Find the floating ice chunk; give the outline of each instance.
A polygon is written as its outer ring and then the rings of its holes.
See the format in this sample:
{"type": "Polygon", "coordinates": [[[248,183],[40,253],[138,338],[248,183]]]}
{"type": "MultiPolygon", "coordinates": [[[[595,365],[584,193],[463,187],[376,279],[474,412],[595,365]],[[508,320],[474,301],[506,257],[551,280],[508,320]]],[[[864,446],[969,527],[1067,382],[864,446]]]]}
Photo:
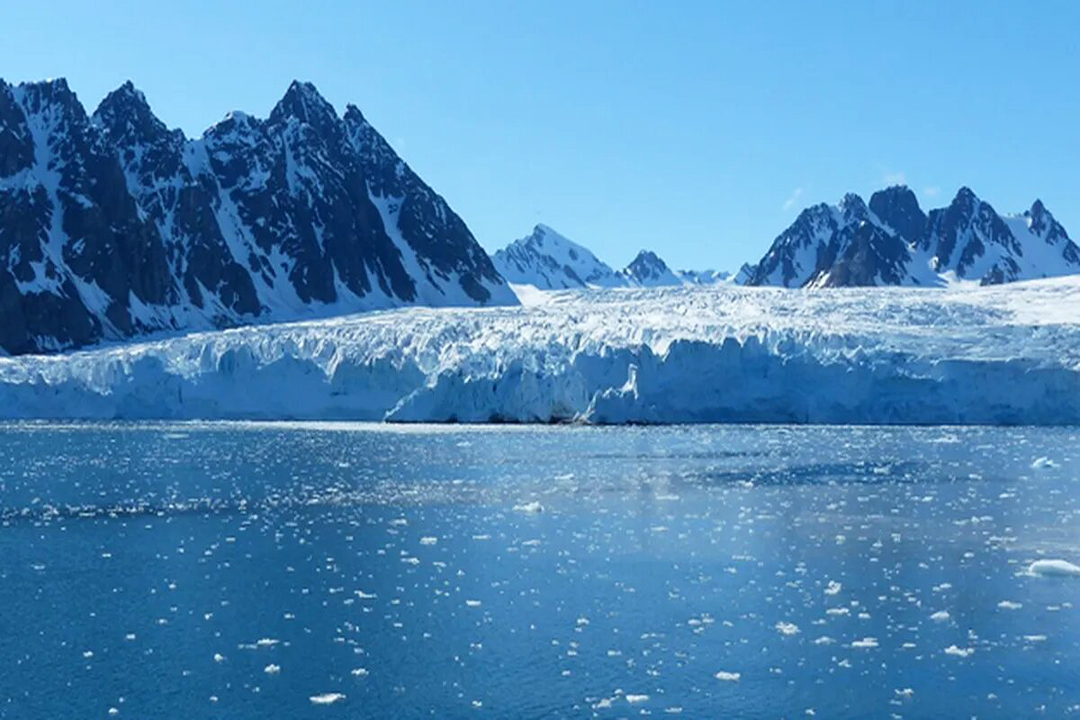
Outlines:
{"type": "Polygon", "coordinates": [[[910,698],[915,694],[913,688],[906,688],[894,690],[895,694],[899,697],[910,698]]]}
{"type": "Polygon", "coordinates": [[[222,654],[218,653],[214,653],[213,659],[215,663],[219,663],[224,662],[225,658],[222,654]]]}
{"type": "Polygon", "coordinates": [[[944,649],[944,654],[967,658],[975,652],[974,648],[961,648],[954,644],[944,649]]]}
{"type": "Polygon", "coordinates": [[[346,695],[342,693],[323,693],[325,694],[314,695],[309,697],[310,703],[317,705],[328,705],[337,703],[346,700],[346,695]]]}
{"type": "Polygon", "coordinates": [[[850,612],[849,608],[845,607],[835,607],[833,608],[829,608],[825,611],[828,615],[839,616],[848,615],[850,612]]]}
{"type": "Polygon", "coordinates": [[[1043,634],[1038,634],[1036,635],[1027,635],[1023,636],[1025,641],[1030,642],[1043,642],[1047,640],[1047,636],[1043,634]]]}
{"type": "Polygon", "coordinates": [[[741,677],[741,673],[735,672],[720,671],[715,674],[716,679],[721,681],[738,682],[741,677]]]}
{"type": "Polygon", "coordinates": [[[851,647],[855,649],[871,649],[876,648],[880,645],[875,637],[866,637],[862,639],[851,642],[851,647]]]}
{"type": "Polygon", "coordinates": [[[530,514],[535,514],[543,512],[544,508],[542,504],[538,501],[532,501],[527,503],[515,505],[513,508],[515,511],[530,514]]]}
{"type": "Polygon", "coordinates": [[[1048,457],[1042,456],[1033,461],[1031,465],[1032,469],[1049,469],[1057,467],[1057,463],[1048,457]]]}
{"type": "Polygon", "coordinates": [[[949,620],[951,616],[948,611],[941,610],[934,613],[930,616],[930,619],[935,622],[944,622],[949,620]]]}
{"type": "Polygon", "coordinates": [[[1027,572],[1031,575],[1044,576],[1063,576],[1080,577],[1080,567],[1070,562],[1060,559],[1035,560],[1029,567],[1027,572]]]}
{"type": "Polygon", "coordinates": [[[1022,604],[1015,602],[1006,600],[998,603],[997,607],[1001,609],[1013,610],[1022,608],[1022,604]]]}
{"type": "Polygon", "coordinates": [[[814,640],[814,645],[827,645],[832,644],[836,642],[834,638],[827,636],[821,636],[814,640]]]}
{"type": "Polygon", "coordinates": [[[351,675],[358,678],[365,677],[369,675],[369,671],[364,668],[356,668],[351,671],[351,675]]]}
{"type": "Polygon", "coordinates": [[[782,621],[776,623],[775,627],[782,635],[793,635],[799,633],[800,631],[799,627],[795,624],[782,621]]]}
{"type": "Polygon", "coordinates": [[[264,668],[264,672],[267,674],[279,674],[281,669],[280,666],[275,664],[271,663],[264,668]]]}
{"type": "Polygon", "coordinates": [[[419,542],[423,545],[435,545],[438,541],[438,537],[422,537],[419,542]]]}
{"type": "Polygon", "coordinates": [[[466,606],[475,608],[476,607],[480,607],[482,603],[480,600],[466,600],[465,602],[466,606]]]}
{"type": "Polygon", "coordinates": [[[836,595],[841,591],[842,587],[841,583],[834,581],[830,580],[825,590],[825,594],[831,596],[836,595]]]}
{"type": "Polygon", "coordinates": [[[279,644],[280,640],[269,638],[262,638],[255,643],[256,647],[264,648],[265,647],[272,647],[279,644]]]}
{"type": "Polygon", "coordinates": [[[646,694],[628,694],[624,697],[628,703],[635,704],[644,702],[648,701],[650,696],[646,694]]]}

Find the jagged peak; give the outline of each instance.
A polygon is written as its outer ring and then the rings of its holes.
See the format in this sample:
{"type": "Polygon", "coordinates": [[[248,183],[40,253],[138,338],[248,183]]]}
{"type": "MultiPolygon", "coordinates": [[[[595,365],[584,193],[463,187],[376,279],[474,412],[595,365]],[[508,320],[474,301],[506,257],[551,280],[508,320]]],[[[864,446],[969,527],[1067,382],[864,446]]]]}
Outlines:
{"type": "Polygon", "coordinates": [[[17,87],[29,90],[48,90],[56,92],[71,92],[70,88],[67,82],[66,78],[61,77],[59,78],[47,78],[43,80],[35,81],[28,81],[20,82],[17,87]]]}
{"type": "Polygon", "coordinates": [[[347,103],[343,117],[343,119],[350,124],[369,124],[360,109],[354,103],[347,103]]]}
{"type": "Polygon", "coordinates": [[[246,130],[258,124],[259,120],[245,112],[237,110],[233,110],[225,114],[222,119],[210,126],[204,133],[204,137],[218,135],[233,132],[246,130]]]}
{"type": "Polygon", "coordinates": [[[528,238],[537,238],[542,239],[549,238],[570,243],[569,239],[550,226],[542,223],[537,223],[534,227],[532,232],[528,238]]]}
{"type": "Polygon", "coordinates": [[[1050,215],[1041,199],[1036,199],[1028,212],[1033,217],[1039,217],[1044,215],[1050,215]]]}
{"type": "Polygon", "coordinates": [[[808,227],[812,228],[824,223],[835,222],[835,216],[836,208],[823,202],[805,207],[799,214],[791,225],[779,236],[782,237],[792,232],[799,232],[808,227]]]}
{"type": "Polygon", "coordinates": [[[127,80],[115,90],[106,95],[92,115],[94,120],[104,125],[109,131],[116,132],[136,128],[144,134],[150,132],[158,133],[167,131],[165,124],[154,115],[143,92],[137,89],[131,80],[127,80]]]}
{"type": "Polygon", "coordinates": [[[271,121],[279,121],[291,117],[315,127],[322,127],[329,123],[335,123],[339,120],[336,111],[333,107],[318,91],[314,84],[297,80],[292,80],[285,94],[272,110],[270,116],[271,121]]]}
{"type": "Polygon", "coordinates": [[[839,207],[843,214],[845,219],[849,221],[866,219],[868,212],[867,207],[863,199],[856,193],[850,192],[845,194],[839,203],[839,207]]]}
{"type": "Polygon", "coordinates": [[[884,198],[901,198],[912,201],[916,207],[919,205],[916,193],[910,187],[905,184],[893,184],[874,192],[871,196],[871,205],[875,197],[884,198]]]}
{"type": "Polygon", "coordinates": [[[977,195],[967,186],[962,186],[958,191],[951,204],[976,204],[981,202],[977,195]]]}
{"type": "Polygon", "coordinates": [[[128,79],[109,95],[126,98],[140,105],[144,105],[150,107],[143,92],[136,87],[132,80],[128,79]]]}
{"type": "Polygon", "coordinates": [[[654,252],[650,250],[642,249],[635,257],[628,267],[634,268],[637,267],[650,267],[667,269],[666,263],[654,252]]]}
{"type": "Polygon", "coordinates": [[[22,82],[13,87],[14,94],[33,111],[40,110],[46,103],[58,103],[77,114],[85,117],[85,111],[74,92],[70,88],[65,78],[51,78],[40,81],[22,82]]]}

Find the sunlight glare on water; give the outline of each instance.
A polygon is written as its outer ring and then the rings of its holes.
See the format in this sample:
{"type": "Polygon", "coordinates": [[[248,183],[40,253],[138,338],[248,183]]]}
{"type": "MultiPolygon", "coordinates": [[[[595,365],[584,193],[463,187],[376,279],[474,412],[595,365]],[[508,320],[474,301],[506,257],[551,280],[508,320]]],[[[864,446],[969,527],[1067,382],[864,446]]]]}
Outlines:
{"type": "Polygon", "coordinates": [[[550,717],[682,713],[689,717],[864,716],[1056,716],[1078,711],[1080,559],[1078,431],[1012,428],[655,427],[651,428],[393,426],[295,423],[67,424],[29,423],[0,425],[0,715],[7,717],[268,717],[550,717]]]}

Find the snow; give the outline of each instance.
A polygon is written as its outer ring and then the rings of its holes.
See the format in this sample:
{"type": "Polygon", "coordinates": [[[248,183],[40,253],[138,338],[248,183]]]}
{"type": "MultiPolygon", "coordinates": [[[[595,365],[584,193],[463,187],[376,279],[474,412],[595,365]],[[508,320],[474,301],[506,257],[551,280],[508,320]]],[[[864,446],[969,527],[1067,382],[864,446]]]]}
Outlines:
{"type": "Polygon", "coordinates": [[[654,253],[642,251],[628,267],[616,272],[585,247],[570,240],[547,225],[537,224],[530,235],[515,241],[493,255],[492,260],[499,273],[508,280],[523,305],[533,301],[539,291],[591,288],[650,287],[689,285],[709,285],[745,282],[745,267],[738,277],[728,272],[712,270],[690,270],[672,271],[654,253]]]}
{"type": "Polygon", "coordinates": [[[493,255],[492,260],[499,273],[512,284],[534,287],[543,290],[552,290],[591,287],[618,287],[627,284],[623,278],[586,248],[570,240],[547,225],[537,224],[529,236],[517,240],[493,255]]]}
{"type": "Polygon", "coordinates": [[[985,287],[792,290],[731,286],[562,291],[525,306],[477,308],[404,308],[344,317],[214,331],[56,355],[0,358],[0,418],[150,418],[323,419],[458,422],[727,422],[1061,424],[1080,422],[1080,276],[985,287]]]}

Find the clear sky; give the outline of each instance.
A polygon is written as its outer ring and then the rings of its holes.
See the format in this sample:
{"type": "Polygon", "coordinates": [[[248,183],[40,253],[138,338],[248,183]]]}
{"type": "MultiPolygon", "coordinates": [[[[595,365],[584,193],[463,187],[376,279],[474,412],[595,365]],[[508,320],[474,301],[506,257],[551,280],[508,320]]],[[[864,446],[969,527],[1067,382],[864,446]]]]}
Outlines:
{"type": "Polygon", "coordinates": [[[340,111],[353,101],[420,174],[459,211],[486,249],[495,250],[543,221],[590,248],[614,266],[623,266],[642,247],[654,249],[674,267],[729,268],[760,257],[774,237],[808,204],[903,181],[916,190],[924,207],[946,204],[963,184],[1002,211],[1024,210],[1038,196],[1076,238],[1080,230],[1080,2],[724,2],[619,0],[302,2],[8,2],[0,29],[0,73],[8,82],[64,76],[90,111],[106,93],[130,77],[165,122],[195,136],[232,109],[265,117],[293,78],[311,80],[340,111]]]}

